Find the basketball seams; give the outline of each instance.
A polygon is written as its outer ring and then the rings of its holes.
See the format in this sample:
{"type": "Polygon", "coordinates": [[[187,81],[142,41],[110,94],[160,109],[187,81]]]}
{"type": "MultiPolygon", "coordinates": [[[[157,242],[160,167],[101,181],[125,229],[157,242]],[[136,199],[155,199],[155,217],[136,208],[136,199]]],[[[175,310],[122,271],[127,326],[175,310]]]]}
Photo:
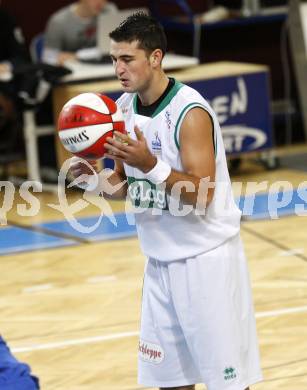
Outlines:
{"type": "Polygon", "coordinates": [[[95,141],[97,139],[101,137],[107,132],[113,130],[114,126],[112,122],[108,122],[108,123],[99,124],[87,126],[83,126],[75,128],[66,129],[65,131],[59,133],[59,136],[62,141],[68,138],[76,136],[76,137],[80,134],[85,132],[86,136],[95,141]]]}
{"type": "Polygon", "coordinates": [[[68,107],[72,105],[79,105],[85,107],[87,107],[102,113],[112,114],[117,111],[117,107],[115,102],[110,98],[105,95],[98,93],[83,93],[76,96],[68,101],[64,106],[64,111],[68,107]]]}
{"type": "Polygon", "coordinates": [[[97,94],[100,98],[102,102],[106,105],[111,115],[115,114],[118,110],[118,108],[116,104],[112,99],[105,95],[101,94],[97,94]]]}
{"type": "Polygon", "coordinates": [[[59,131],[86,126],[89,126],[101,124],[113,122],[112,114],[105,114],[91,108],[79,105],[71,105],[64,110],[64,115],[59,115],[59,131]]]}
{"type": "Polygon", "coordinates": [[[105,95],[92,93],[85,93],[77,96],[68,101],[63,108],[59,116],[58,123],[58,134],[62,144],[68,151],[78,156],[88,159],[97,159],[102,158],[105,152],[104,145],[108,136],[113,136],[114,130],[125,134],[125,125],[123,115],[121,110],[113,100],[105,95]]]}

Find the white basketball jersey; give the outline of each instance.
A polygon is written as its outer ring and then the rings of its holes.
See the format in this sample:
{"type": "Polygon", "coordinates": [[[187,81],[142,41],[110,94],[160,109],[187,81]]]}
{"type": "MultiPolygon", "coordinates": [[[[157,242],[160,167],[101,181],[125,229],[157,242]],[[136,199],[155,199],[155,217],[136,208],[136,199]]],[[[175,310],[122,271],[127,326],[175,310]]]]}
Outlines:
{"type": "Polygon", "coordinates": [[[129,184],[128,190],[131,201],[134,206],[137,229],[142,249],[145,255],[162,261],[171,261],[191,257],[208,251],[220,245],[239,231],[241,213],[234,201],[227,166],[221,131],[215,114],[204,98],[195,90],[176,81],[174,85],[151,117],[142,116],[137,113],[137,94],[124,93],[117,101],[123,112],[127,130],[130,136],[135,139],[134,126],[137,125],[143,133],[147,141],[148,146],[152,153],[166,162],[175,170],[183,171],[180,155],[180,128],[183,120],[188,111],[195,107],[201,107],[209,113],[213,121],[216,162],[215,190],[213,199],[205,210],[199,212],[188,205],[178,202],[177,198],[164,192],[165,184],[157,186],[147,180],[141,171],[125,164],[124,168],[129,184]]]}

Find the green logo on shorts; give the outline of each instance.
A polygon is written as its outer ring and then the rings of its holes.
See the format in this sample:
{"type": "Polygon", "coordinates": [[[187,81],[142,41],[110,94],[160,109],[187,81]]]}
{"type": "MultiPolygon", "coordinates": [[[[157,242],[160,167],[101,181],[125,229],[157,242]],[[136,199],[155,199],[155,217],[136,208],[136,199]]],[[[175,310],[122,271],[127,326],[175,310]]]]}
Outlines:
{"type": "Polygon", "coordinates": [[[237,374],[236,376],[235,369],[232,367],[227,367],[229,368],[225,368],[224,372],[223,370],[224,376],[224,380],[228,380],[236,378],[237,374]]]}

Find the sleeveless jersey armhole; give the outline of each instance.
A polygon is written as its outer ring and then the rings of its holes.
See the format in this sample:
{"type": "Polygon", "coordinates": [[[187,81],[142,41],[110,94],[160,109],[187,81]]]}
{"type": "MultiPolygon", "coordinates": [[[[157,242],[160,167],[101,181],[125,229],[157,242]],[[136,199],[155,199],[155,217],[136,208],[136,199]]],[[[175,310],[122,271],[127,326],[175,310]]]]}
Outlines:
{"type": "Polygon", "coordinates": [[[213,117],[209,111],[205,106],[198,102],[193,102],[184,107],[179,116],[176,125],[175,124],[174,140],[178,150],[180,150],[180,146],[179,135],[181,126],[186,114],[192,109],[197,107],[201,108],[208,113],[211,120],[212,126],[213,145],[214,149],[215,157],[217,156],[217,143],[216,134],[213,117]]]}

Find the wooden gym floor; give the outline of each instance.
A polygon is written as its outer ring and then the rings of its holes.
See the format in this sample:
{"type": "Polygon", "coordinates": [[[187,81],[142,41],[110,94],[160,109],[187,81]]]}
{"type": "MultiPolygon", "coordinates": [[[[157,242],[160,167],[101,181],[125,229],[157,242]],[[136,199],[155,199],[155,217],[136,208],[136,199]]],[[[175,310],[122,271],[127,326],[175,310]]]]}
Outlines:
{"type": "MultiPolygon", "coordinates": [[[[1,268],[0,297],[0,331],[18,358],[30,364],[33,372],[39,377],[43,390],[132,390],[141,388],[136,383],[138,328],[144,258],[140,251],[137,238],[131,237],[123,239],[90,242],[86,241],[73,245],[4,255],[0,256],[1,268]]],[[[242,234],[249,263],[255,304],[264,378],[264,382],[252,387],[256,390],[307,390],[307,217],[291,215],[275,219],[248,220],[242,222],[242,234]]],[[[234,181],[251,181],[258,182],[266,180],[271,183],[277,180],[288,180],[295,187],[306,180],[306,172],[286,169],[267,171],[257,165],[244,163],[238,176],[233,176],[234,181]]],[[[47,203],[57,203],[56,195],[47,193],[37,196],[41,206],[39,214],[33,217],[19,217],[16,206],[23,201],[16,194],[14,205],[8,215],[8,225],[20,224],[31,227],[35,224],[46,221],[56,221],[63,218],[60,213],[48,207],[47,203]]],[[[81,211],[80,216],[97,215],[100,211],[92,205],[81,211]]],[[[122,211],[122,202],[112,202],[113,211],[122,211]]],[[[70,202],[82,198],[82,193],[74,192],[70,196],[70,202]]],[[[196,389],[204,389],[202,384],[196,389]]]]}

